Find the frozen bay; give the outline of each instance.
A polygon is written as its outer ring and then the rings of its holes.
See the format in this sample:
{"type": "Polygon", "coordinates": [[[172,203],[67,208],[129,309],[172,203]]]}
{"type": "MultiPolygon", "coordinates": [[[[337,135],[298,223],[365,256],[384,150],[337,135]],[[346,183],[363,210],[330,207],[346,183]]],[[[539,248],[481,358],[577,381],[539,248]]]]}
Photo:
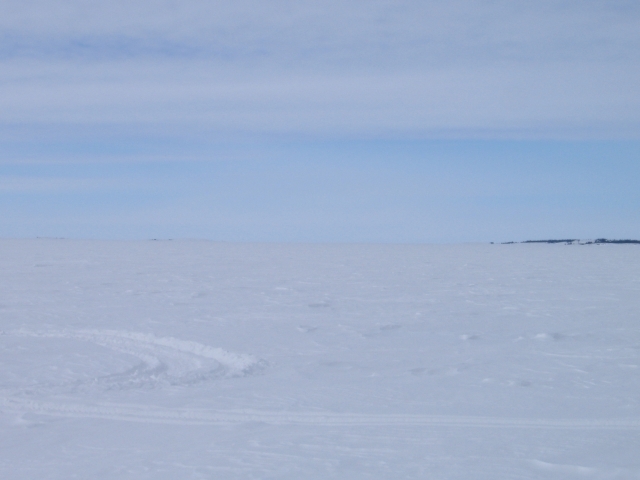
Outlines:
{"type": "Polygon", "coordinates": [[[105,242],[41,239],[0,241],[0,477],[10,479],[297,479],[640,478],[640,264],[639,245],[343,245],[231,244],[194,241],[105,242]]]}

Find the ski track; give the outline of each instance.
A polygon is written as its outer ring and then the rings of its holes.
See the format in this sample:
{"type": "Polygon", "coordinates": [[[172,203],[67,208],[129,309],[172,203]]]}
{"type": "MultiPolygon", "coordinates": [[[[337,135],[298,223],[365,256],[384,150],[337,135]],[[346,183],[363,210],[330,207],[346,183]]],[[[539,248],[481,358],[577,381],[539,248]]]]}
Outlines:
{"type": "MultiPolygon", "coordinates": [[[[220,411],[199,409],[166,408],[146,405],[102,403],[92,405],[68,402],[63,403],[30,400],[19,392],[5,392],[0,398],[0,409],[5,412],[17,414],[31,413],[39,415],[73,418],[89,418],[136,422],[185,425],[229,425],[255,422],[276,425],[337,426],[453,427],[514,428],[577,429],[605,429],[640,430],[640,419],[616,419],[604,420],[592,419],[556,420],[512,418],[407,414],[366,414],[302,412],[273,412],[249,410],[220,411]]],[[[125,372],[99,377],[93,385],[105,384],[121,388],[138,387],[162,383],[174,385],[186,385],[218,376],[245,376],[264,368],[266,363],[250,355],[237,354],[191,341],[134,332],[107,330],[88,330],[57,332],[32,332],[21,330],[11,334],[18,336],[45,338],[67,338],[90,342],[139,358],[141,364],[125,372]]]]}

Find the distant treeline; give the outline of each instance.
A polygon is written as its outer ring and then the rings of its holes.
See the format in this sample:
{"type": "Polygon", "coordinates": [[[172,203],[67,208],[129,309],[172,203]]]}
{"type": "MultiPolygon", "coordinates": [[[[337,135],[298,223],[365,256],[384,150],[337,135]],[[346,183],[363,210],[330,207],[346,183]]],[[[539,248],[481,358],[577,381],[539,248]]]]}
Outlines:
{"type": "Polygon", "coordinates": [[[538,243],[557,244],[555,243],[574,244],[586,245],[593,244],[640,244],[640,240],[626,239],[621,239],[617,240],[613,239],[599,238],[600,239],[583,241],[579,239],[560,239],[538,240],[528,240],[520,242],[502,242],[502,244],[529,243],[538,243]]]}

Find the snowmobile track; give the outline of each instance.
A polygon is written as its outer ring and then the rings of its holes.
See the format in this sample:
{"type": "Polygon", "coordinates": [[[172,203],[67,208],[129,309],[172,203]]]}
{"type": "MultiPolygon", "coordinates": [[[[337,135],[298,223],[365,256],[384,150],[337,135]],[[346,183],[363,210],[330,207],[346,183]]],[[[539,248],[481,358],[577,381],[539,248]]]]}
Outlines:
{"type": "MultiPolygon", "coordinates": [[[[261,423],[274,425],[333,426],[450,427],[565,429],[605,429],[640,430],[640,419],[541,419],[407,414],[368,414],[239,410],[220,411],[201,409],[165,408],[151,405],[106,403],[92,404],[35,400],[18,391],[12,392],[4,391],[0,397],[0,410],[17,414],[29,413],[38,415],[73,418],[88,418],[135,422],[186,425],[227,425],[247,423],[261,423]]],[[[98,380],[111,387],[126,388],[160,384],[185,385],[217,376],[245,376],[265,367],[265,363],[249,355],[237,354],[191,341],[140,333],[110,330],[82,330],[57,332],[39,332],[17,331],[12,335],[45,338],[68,338],[91,342],[139,358],[140,365],[126,372],[109,375],[98,380]]]]}
{"type": "Polygon", "coordinates": [[[24,413],[28,412],[39,415],[75,418],[89,418],[150,423],[185,425],[227,425],[247,423],[262,423],[274,425],[294,425],[331,427],[336,426],[452,427],[564,429],[597,429],[636,430],[640,429],[640,419],[537,419],[436,415],[388,414],[315,413],[299,412],[273,412],[249,410],[218,411],[199,409],[164,408],[156,406],[124,404],[104,404],[86,405],[74,403],[47,403],[7,397],[0,399],[1,410],[17,413],[24,413]]]}

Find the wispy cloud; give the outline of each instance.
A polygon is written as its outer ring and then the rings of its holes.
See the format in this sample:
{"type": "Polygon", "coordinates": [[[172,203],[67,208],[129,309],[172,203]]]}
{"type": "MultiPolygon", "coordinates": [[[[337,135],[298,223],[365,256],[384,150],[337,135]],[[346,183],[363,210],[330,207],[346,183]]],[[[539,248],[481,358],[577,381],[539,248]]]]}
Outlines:
{"type": "Polygon", "coordinates": [[[82,193],[98,193],[108,191],[121,191],[139,189],[145,185],[141,185],[139,181],[133,182],[120,178],[111,179],[89,178],[49,177],[19,176],[0,176],[0,194],[37,194],[82,193]]]}
{"type": "Polygon", "coordinates": [[[640,137],[640,4],[629,1],[478,2],[473,0],[418,2],[403,1],[221,2],[184,1],[98,2],[68,1],[61,3],[9,0],[0,6],[0,84],[0,123],[6,126],[68,127],[70,133],[78,124],[99,129],[117,125],[130,131],[153,130],[163,135],[182,136],[198,131],[202,134],[279,134],[330,137],[584,137],[640,137]]]}

